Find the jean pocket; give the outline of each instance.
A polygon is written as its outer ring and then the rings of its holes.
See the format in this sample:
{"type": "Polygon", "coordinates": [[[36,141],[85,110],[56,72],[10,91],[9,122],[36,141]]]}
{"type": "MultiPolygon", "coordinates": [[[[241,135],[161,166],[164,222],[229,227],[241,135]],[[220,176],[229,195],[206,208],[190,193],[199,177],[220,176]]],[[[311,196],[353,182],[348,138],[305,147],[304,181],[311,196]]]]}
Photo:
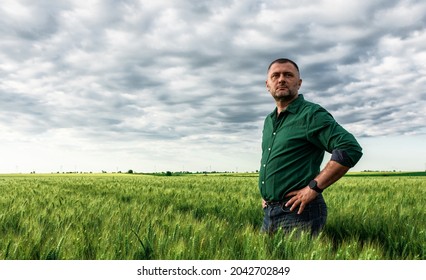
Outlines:
{"type": "Polygon", "coordinates": [[[292,207],[288,207],[284,205],[286,204],[284,203],[282,204],[281,205],[281,210],[285,213],[290,213],[293,212],[289,209],[292,207]]]}

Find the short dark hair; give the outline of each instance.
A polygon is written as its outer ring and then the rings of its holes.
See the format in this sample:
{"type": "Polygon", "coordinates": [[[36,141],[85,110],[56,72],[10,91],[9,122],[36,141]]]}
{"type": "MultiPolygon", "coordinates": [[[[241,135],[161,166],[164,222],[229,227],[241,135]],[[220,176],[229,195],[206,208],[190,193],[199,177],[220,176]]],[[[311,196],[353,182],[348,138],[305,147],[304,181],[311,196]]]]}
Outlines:
{"type": "Polygon", "coordinates": [[[279,58],[271,62],[269,66],[267,71],[269,72],[270,69],[273,64],[278,63],[282,64],[285,63],[291,63],[294,67],[295,65],[295,67],[299,73],[300,76],[300,73],[298,65],[293,61],[287,58],[279,58]]]}

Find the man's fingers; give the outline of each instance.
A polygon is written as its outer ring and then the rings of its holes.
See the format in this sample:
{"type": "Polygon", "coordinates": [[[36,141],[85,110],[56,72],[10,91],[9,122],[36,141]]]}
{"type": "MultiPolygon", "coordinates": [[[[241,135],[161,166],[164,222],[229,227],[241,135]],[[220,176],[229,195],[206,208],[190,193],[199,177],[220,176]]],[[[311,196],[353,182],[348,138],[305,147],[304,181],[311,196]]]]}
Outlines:
{"type": "Polygon", "coordinates": [[[297,214],[301,214],[304,211],[306,203],[303,201],[307,199],[306,198],[303,193],[302,190],[296,190],[298,191],[293,191],[288,193],[285,197],[291,197],[287,203],[285,205],[286,207],[290,207],[290,211],[294,211],[298,206],[299,208],[297,214]]]}
{"type": "Polygon", "coordinates": [[[287,207],[288,207],[294,203],[297,199],[296,196],[294,196],[284,205],[287,207]]]}
{"type": "Polygon", "coordinates": [[[291,191],[293,192],[289,192],[289,193],[285,195],[285,197],[289,197],[294,196],[299,192],[297,191],[291,191]]]}
{"type": "MultiPolygon", "coordinates": [[[[292,204],[288,203],[286,204],[292,205],[291,206],[290,211],[292,211],[298,207],[299,205],[300,203],[301,205],[301,200],[300,200],[295,197],[293,202],[292,204]]],[[[289,207],[287,205],[285,206],[289,207]]]]}
{"type": "Polygon", "coordinates": [[[298,211],[297,214],[301,214],[303,211],[305,207],[305,204],[303,203],[301,203],[298,211]]]}

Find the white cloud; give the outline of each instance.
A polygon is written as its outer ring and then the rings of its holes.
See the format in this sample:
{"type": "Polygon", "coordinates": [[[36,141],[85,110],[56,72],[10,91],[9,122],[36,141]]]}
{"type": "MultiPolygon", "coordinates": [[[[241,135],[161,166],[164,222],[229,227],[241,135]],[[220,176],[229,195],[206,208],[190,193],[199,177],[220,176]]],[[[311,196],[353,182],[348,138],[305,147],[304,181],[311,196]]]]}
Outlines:
{"type": "Polygon", "coordinates": [[[306,98],[322,104],[347,128],[358,136],[425,135],[426,41],[425,17],[426,5],[420,1],[302,1],[296,5],[281,1],[119,1],[23,1],[3,1],[0,10],[0,33],[2,40],[0,47],[0,102],[1,153],[7,156],[7,160],[0,161],[0,172],[12,172],[16,169],[54,171],[60,168],[103,169],[129,168],[142,171],[186,168],[196,170],[212,166],[218,170],[258,170],[261,127],[263,119],[275,105],[266,91],[264,82],[267,65],[276,57],[290,57],[298,62],[304,79],[302,90],[306,98]],[[40,161],[26,161],[25,157],[40,156],[40,161]]]}

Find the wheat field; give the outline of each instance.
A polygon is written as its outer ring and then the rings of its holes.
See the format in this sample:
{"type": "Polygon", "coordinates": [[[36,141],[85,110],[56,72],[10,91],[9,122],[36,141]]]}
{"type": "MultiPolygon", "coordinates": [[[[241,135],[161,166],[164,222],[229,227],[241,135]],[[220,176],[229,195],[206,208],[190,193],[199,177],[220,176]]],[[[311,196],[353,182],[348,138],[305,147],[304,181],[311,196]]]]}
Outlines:
{"type": "Polygon", "coordinates": [[[426,193],[426,177],[420,176],[373,174],[368,176],[357,174],[347,175],[324,192],[329,212],[327,224],[320,236],[313,238],[306,234],[297,235],[279,232],[272,236],[260,233],[262,213],[257,185],[257,174],[222,174],[171,176],[159,176],[132,174],[62,174],[0,175],[0,259],[7,260],[128,260],[135,259],[168,260],[256,260],[282,259],[303,260],[424,260],[426,256],[426,217],[424,208],[426,193]]]}

